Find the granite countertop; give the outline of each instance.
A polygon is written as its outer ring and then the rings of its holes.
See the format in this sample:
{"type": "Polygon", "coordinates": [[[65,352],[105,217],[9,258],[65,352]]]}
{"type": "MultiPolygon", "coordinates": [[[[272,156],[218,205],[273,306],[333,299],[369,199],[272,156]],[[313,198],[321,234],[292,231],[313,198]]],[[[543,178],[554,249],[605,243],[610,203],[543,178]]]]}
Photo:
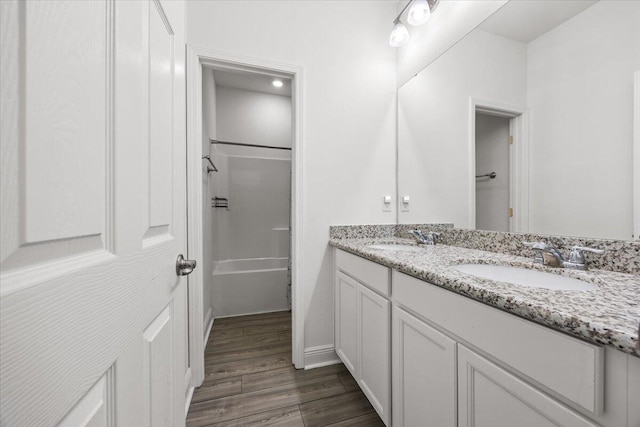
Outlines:
{"type": "Polygon", "coordinates": [[[639,330],[640,326],[640,276],[603,270],[580,271],[552,268],[533,264],[532,259],[509,255],[445,245],[426,246],[420,251],[400,251],[372,249],[367,245],[386,243],[415,244],[412,240],[391,237],[387,238],[345,239],[330,239],[329,243],[333,246],[468,297],[555,329],[600,345],[610,346],[640,358],[639,330]],[[542,270],[577,278],[596,284],[600,289],[593,291],[553,290],[527,287],[475,277],[449,268],[453,265],[467,263],[488,264],[516,266],[542,270]]]}

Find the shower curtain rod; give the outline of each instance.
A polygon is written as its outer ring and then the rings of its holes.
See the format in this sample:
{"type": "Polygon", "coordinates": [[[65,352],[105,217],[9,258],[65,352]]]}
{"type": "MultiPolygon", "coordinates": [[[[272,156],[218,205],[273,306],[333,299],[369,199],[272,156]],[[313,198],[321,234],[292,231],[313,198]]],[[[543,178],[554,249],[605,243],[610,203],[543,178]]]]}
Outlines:
{"type": "Polygon", "coordinates": [[[232,142],[210,139],[210,143],[213,144],[221,144],[226,145],[241,146],[254,147],[272,149],[289,150],[290,152],[291,148],[289,147],[283,147],[271,146],[252,144],[244,143],[232,142]]]}

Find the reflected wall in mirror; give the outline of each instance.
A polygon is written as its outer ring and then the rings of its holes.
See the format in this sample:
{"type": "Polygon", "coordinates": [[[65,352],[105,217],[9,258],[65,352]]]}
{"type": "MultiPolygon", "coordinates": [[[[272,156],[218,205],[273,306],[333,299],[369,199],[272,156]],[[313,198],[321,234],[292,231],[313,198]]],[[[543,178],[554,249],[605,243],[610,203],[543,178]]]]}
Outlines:
{"type": "Polygon", "coordinates": [[[398,200],[409,195],[412,204],[399,206],[398,223],[452,222],[456,227],[628,240],[634,235],[633,198],[634,161],[634,75],[640,75],[640,1],[520,1],[512,0],[398,90],[398,200]],[[496,178],[475,177],[496,171],[496,178]]]}

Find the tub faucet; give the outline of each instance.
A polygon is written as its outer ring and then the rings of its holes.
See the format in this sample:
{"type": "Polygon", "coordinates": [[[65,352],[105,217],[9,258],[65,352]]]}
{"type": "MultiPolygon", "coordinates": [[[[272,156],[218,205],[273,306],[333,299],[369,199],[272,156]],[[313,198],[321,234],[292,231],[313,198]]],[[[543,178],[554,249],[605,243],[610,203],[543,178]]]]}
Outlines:
{"type": "Polygon", "coordinates": [[[524,245],[530,247],[536,251],[534,258],[534,263],[536,263],[548,266],[579,270],[587,270],[588,264],[583,252],[590,252],[596,254],[603,254],[604,250],[595,249],[586,247],[575,246],[571,247],[569,254],[569,258],[565,259],[560,251],[556,248],[543,242],[523,242],[524,245]]]}

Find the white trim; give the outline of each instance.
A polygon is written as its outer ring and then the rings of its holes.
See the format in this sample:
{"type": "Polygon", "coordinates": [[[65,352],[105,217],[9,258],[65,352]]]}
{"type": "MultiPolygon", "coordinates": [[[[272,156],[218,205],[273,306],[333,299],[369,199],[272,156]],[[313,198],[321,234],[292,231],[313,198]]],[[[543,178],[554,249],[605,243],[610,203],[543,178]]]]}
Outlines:
{"type": "Polygon", "coordinates": [[[206,350],[206,345],[208,341],[213,324],[214,323],[213,308],[214,307],[210,306],[205,317],[205,321],[203,322],[204,328],[203,349],[206,350]]]}
{"type": "MultiPolygon", "coordinates": [[[[302,106],[303,70],[300,66],[280,63],[263,59],[244,56],[187,45],[187,146],[188,238],[189,257],[202,263],[202,188],[201,175],[202,135],[202,66],[236,70],[292,78],[292,192],[291,217],[292,239],[292,359],[296,368],[304,368],[304,304],[302,259],[303,249],[302,231],[303,219],[303,197],[304,183],[303,179],[302,106]]],[[[202,269],[196,269],[190,278],[189,304],[194,308],[190,316],[196,319],[197,330],[190,330],[190,364],[194,371],[193,386],[199,386],[204,378],[204,349],[202,345],[202,296],[203,282],[202,269]]]]}
{"type": "Polygon", "coordinates": [[[640,71],[636,71],[634,74],[634,110],[633,153],[633,161],[632,165],[633,175],[633,234],[632,240],[640,240],[640,71]]]}
{"type": "Polygon", "coordinates": [[[304,349],[304,370],[312,369],[335,364],[342,363],[335,351],[334,345],[324,345],[322,346],[311,347],[304,349]]]}
{"type": "Polygon", "coordinates": [[[188,414],[190,405],[192,400],[195,389],[194,385],[189,385],[189,387],[186,395],[185,404],[185,410],[184,415],[185,413],[185,419],[188,414]]]}
{"type": "Polygon", "coordinates": [[[510,232],[528,232],[529,204],[529,126],[530,115],[529,110],[525,107],[508,104],[491,100],[470,97],[469,120],[469,133],[468,137],[469,145],[469,208],[468,229],[476,229],[476,191],[475,144],[476,112],[502,117],[510,118],[510,131],[515,143],[510,148],[510,205],[514,210],[514,217],[510,219],[510,232]]]}
{"type": "Polygon", "coordinates": [[[185,395],[185,419],[188,414],[189,409],[195,389],[192,379],[193,374],[193,370],[189,367],[185,376],[183,384],[188,384],[187,391],[185,395]]]}
{"type": "MultiPolygon", "coordinates": [[[[202,109],[202,74],[197,54],[187,46],[186,80],[187,84],[187,215],[187,250],[188,258],[196,260],[199,265],[203,265],[202,230],[202,191],[200,159],[201,155],[202,109]],[[199,158],[198,164],[194,162],[193,158],[199,158]]],[[[188,276],[189,336],[189,365],[193,372],[191,385],[198,388],[204,379],[204,348],[202,340],[203,334],[203,268],[197,268],[188,276]]]]}

